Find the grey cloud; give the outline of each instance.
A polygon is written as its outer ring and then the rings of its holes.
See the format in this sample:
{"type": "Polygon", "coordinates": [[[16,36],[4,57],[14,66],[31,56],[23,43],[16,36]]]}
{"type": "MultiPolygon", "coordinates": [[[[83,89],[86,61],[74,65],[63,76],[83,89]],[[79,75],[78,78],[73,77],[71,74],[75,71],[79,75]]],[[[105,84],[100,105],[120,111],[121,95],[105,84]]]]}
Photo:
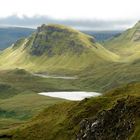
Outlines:
{"type": "Polygon", "coordinates": [[[21,26],[32,27],[36,27],[44,23],[47,24],[53,23],[56,24],[62,24],[71,26],[79,29],[88,30],[121,30],[126,28],[132,25],[137,21],[136,19],[130,20],[99,20],[95,19],[91,20],[79,20],[81,19],[75,20],[67,20],[69,19],[64,20],[60,20],[56,19],[46,16],[38,16],[30,17],[24,16],[21,18],[20,19],[17,15],[13,15],[8,17],[2,18],[0,18],[0,26],[21,26]]]}

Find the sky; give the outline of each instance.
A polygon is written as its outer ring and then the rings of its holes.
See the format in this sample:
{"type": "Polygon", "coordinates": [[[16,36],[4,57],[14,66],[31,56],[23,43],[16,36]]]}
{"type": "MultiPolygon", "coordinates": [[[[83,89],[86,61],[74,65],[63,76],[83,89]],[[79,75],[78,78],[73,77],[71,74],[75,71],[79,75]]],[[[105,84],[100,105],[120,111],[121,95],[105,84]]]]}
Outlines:
{"type": "Polygon", "coordinates": [[[88,30],[118,30],[125,29],[130,27],[137,22],[140,18],[140,10],[139,6],[140,4],[140,0],[5,0],[3,1],[1,0],[0,7],[0,26],[19,26],[34,27],[34,28],[44,23],[48,24],[51,23],[62,24],[72,26],[76,28],[88,30]]]}

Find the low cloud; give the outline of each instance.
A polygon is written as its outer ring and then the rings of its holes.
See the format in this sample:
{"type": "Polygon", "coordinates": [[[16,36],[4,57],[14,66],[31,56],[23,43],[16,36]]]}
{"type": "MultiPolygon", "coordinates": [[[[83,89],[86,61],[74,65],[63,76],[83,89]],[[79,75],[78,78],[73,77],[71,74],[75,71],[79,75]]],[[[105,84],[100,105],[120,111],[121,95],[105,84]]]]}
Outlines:
{"type": "Polygon", "coordinates": [[[127,28],[133,25],[137,20],[104,20],[99,20],[95,19],[91,20],[79,20],[81,19],[75,20],[71,20],[65,19],[61,20],[52,18],[47,16],[38,16],[30,17],[24,16],[21,18],[16,15],[13,15],[8,17],[2,18],[0,18],[0,26],[20,26],[36,28],[38,26],[45,23],[46,24],[52,24],[50,23],[57,24],[61,24],[70,26],[74,27],[78,29],[85,30],[122,30],[127,28]]]}

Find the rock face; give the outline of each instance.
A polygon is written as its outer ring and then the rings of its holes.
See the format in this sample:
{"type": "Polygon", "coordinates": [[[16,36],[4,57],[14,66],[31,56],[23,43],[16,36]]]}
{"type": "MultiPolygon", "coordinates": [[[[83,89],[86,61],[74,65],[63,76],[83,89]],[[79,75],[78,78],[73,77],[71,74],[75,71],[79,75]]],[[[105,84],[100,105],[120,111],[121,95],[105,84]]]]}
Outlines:
{"type": "Polygon", "coordinates": [[[38,27],[33,43],[31,50],[31,54],[39,56],[45,53],[49,56],[58,55],[60,55],[64,53],[70,52],[74,53],[78,53],[79,54],[83,52],[83,51],[86,47],[90,47],[95,43],[94,38],[88,36],[83,34],[80,32],[75,30],[68,27],[66,27],[62,25],[47,25],[43,24],[42,26],[38,27]],[[82,40],[86,40],[85,42],[82,40]]]}
{"type": "Polygon", "coordinates": [[[80,126],[80,130],[78,134],[77,135],[77,140],[127,140],[134,130],[135,122],[135,117],[138,112],[140,115],[140,110],[138,106],[140,106],[140,102],[139,102],[135,104],[128,103],[128,99],[123,99],[118,101],[117,102],[117,103],[112,109],[108,110],[101,111],[95,118],[91,119],[85,119],[81,121],[80,126]]]}
{"type": "Polygon", "coordinates": [[[132,41],[136,42],[140,41],[140,29],[137,29],[134,34],[132,38],[132,41]]]}

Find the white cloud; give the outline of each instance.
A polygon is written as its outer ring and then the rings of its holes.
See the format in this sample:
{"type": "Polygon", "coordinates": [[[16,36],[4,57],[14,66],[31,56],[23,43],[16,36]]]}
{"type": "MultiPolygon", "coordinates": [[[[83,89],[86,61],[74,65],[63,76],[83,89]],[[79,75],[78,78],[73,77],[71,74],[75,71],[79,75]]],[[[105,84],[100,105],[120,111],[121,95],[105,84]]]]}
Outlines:
{"type": "Polygon", "coordinates": [[[30,17],[36,15],[47,15],[55,18],[64,19],[104,19],[108,20],[117,19],[124,19],[122,20],[129,19],[137,19],[140,17],[139,12],[140,14],[140,7],[139,9],[140,1],[138,0],[3,0],[5,1],[1,1],[0,8],[0,17],[10,16],[11,15],[16,14],[21,17],[23,15],[29,16],[30,17]]]}
{"type": "Polygon", "coordinates": [[[57,24],[61,24],[71,26],[78,29],[87,30],[120,30],[128,28],[133,25],[138,21],[134,20],[89,20],[83,19],[85,20],[73,19],[57,19],[47,16],[36,16],[30,17],[22,16],[24,17],[19,17],[15,15],[4,18],[0,18],[0,26],[14,26],[31,27],[36,28],[36,27],[41,25],[42,24],[52,24],[50,23],[57,24]]]}
{"type": "Polygon", "coordinates": [[[0,7],[0,26],[5,25],[11,26],[11,25],[36,27],[37,26],[43,23],[55,23],[64,24],[84,29],[101,29],[99,30],[106,29],[124,29],[129,27],[133,25],[136,21],[140,19],[140,10],[139,6],[140,4],[140,0],[5,0],[3,1],[1,0],[0,7]]]}

